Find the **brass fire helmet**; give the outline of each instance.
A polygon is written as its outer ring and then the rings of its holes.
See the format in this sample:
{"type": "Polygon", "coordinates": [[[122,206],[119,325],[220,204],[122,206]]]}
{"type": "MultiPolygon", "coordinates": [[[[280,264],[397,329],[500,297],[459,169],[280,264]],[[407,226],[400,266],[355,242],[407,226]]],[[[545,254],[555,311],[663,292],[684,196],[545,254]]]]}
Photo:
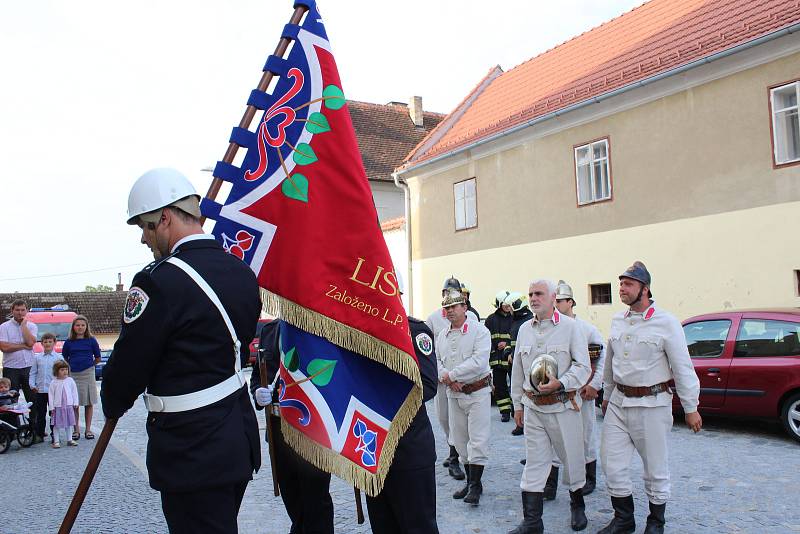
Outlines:
{"type": "Polygon", "coordinates": [[[531,365],[529,373],[529,381],[535,392],[540,392],[540,385],[549,381],[548,376],[558,377],[558,362],[554,357],[548,354],[542,354],[535,358],[531,365]]]}

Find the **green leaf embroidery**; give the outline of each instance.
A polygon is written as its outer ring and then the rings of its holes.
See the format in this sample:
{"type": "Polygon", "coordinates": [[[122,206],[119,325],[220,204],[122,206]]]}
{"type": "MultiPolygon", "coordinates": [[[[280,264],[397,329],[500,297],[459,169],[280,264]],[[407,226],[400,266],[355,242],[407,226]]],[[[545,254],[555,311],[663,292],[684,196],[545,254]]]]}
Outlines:
{"type": "Polygon", "coordinates": [[[331,360],[321,359],[314,359],[307,365],[307,372],[311,378],[311,381],[317,386],[325,386],[331,381],[334,369],[337,362],[336,360],[331,360]]]}
{"type": "Polygon", "coordinates": [[[293,372],[298,370],[299,366],[299,356],[295,348],[291,348],[285,355],[284,358],[284,366],[288,371],[293,372]]]}
{"type": "Polygon", "coordinates": [[[304,175],[296,173],[284,180],[281,187],[283,194],[289,198],[301,201],[307,203],[308,201],[308,180],[304,175]]]}
{"type": "Polygon", "coordinates": [[[307,165],[319,161],[314,151],[310,145],[306,143],[299,143],[295,148],[293,154],[293,160],[298,165],[307,165]]]}
{"type": "Polygon", "coordinates": [[[332,85],[328,85],[323,91],[324,104],[328,109],[337,110],[344,106],[346,102],[344,96],[343,92],[338,86],[332,85]]]}
{"type": "Polygon", "coordinates": [[[310,115],[306,121],[305,129],[314,134],[327,132],[331,130],[329,123],[327,119],[323,114],[319,112],[315,112],[310,115]]]}

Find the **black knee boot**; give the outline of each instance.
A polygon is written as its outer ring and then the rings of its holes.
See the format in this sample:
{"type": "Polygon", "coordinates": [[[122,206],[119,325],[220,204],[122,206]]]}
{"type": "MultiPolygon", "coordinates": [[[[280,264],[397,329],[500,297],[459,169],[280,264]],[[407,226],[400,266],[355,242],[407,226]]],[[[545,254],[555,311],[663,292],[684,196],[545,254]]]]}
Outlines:
{"type": "MultiPolygon", "coordinates": [[[[453,499],[464,499],[469,491],[469,477],[467,481],[463,488],[453,493],[453,499]]],[[[471,464],[464,464],[464,468],[468,477],[471,469],[471,464]]]]}
{"type": "Polygon", "coordinates": [[[543,495],[544,500],[553,500],[556,498],[556,494],[558,485],[559,469],[557,466],[552,466],[544,488],[543,495]]]}
{"type": "Polygon", "coordinates": [[[444,460],[442,466],[446,468],[449,467],[451,460],[455,458],[457,461],[458,457],[458,454],[454,446],[450,446],[449,450],[449,454],[447,458],[444,460]]]}
{"type": "Polygon", "coordinates": [[[480,497],[483,489],[481,480],[484,469],[484,465],[471,464],[470,467],[468,477],[468,492],[464,500],[464,502],[475,506],[479,504],[480,497]]]}
{"type": "Polygon", "coordinates": [[[634,503],[632,495],[625,497],[611,497],[612,505],[614,509],[614,517],[608,525],[596,534],[633,534],[635,531],[634,508],[634,503]]]}
{"type": "Polygon", "coordinates": [[[543,507],[543,494],[540,492],[528,492],[522,491],[523,516],[523,520],[516,529],[508,532],[508,534],[543,534],[544,532],[542,517],[543,507]]]}
{"type": "Polygon", "coordinates": [[[649,508],[650,512],[647,518],[646,528],[645,529],[644,534],[663,534],[665,522],[665,508],[666,504],[657,505],[649,502],[649,508]]]}
{"type": "Polygon", "coordinates": [[[585,512],[585,505],[582,490],[578,488],[578,490],[569,492],[570,496],[571,528],[576,531],[584,530],[587,526],[588,522],[585,512]]]}
{"type": "Polygon", "coordinates": [[[596,460],[586,464],[586,482],[582,490],[583,495],[589,495],[595,490],[596,486],[596,467],[597,465],[596,460]]]}
{"type": "Polygon", "coordinates": [[[463,470],[462,472],[457,453],[456,456],[450,459],[448,470],[450,476],[457,480],[463,480],[466,478],[463,470]]]}

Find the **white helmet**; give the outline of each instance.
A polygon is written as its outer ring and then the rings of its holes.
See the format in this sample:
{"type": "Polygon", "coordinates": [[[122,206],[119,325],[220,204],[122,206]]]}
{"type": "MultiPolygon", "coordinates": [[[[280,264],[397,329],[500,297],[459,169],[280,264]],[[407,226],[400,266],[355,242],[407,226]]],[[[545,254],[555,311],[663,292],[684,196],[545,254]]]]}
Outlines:
{"type": "Polygon", "coordinates": [[[140,176],[131,188],[128,201],[128,218],[127,223],[132,225],[137,224],[137,216],[166,207],[193,195],[197,200],[181,203],[179,207],[188,213],[197,217],[201,216],[197,202],[201,199],[193,186],[183,174],[174,169],[168,168],[155,168],[140,176]]]}

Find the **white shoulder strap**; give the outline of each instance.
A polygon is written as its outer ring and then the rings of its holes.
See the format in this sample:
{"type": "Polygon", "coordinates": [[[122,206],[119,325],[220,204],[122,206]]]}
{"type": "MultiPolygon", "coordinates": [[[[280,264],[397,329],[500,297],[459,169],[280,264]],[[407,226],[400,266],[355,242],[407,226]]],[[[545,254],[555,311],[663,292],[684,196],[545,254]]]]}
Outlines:
{"type": "Polygon", "coordinates": [[[237,373],[241,370],[240,353],[241,344],[237,337],[236,333],[229,316],[215,292],[202,277],[189,265],[176,257],[172,256],[165,261],[172,264],[184,271],[200,288],[217,308],[221,315],[228,329],[234,345],[235,369],[237,373]]]}

